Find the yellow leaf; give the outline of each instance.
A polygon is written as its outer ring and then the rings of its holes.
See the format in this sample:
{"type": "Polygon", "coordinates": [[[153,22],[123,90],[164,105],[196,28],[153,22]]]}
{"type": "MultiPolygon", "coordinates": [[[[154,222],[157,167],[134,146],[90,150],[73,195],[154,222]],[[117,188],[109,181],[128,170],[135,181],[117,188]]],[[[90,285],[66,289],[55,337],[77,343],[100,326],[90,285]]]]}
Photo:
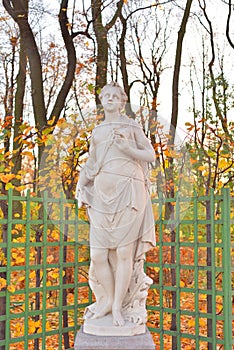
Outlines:
{"type": "Polygon", "coordinates": [[[53,230],[51,234],[51,235],[54,240],[58,240],[59,238],[59,232],[58,232],[54,230],[53,230]]]}
{"type": "Polygon", "coordinates": [[[19,233],[18,230],[14,229],[12,229],[11,232],[13,234],[18,234],[19,233]]]}
{"type": "Polygon", "coordinates": [[[0,251],[0,262],[1,266],[5,266],[7,264],[7,260],[4,253],[1,251],[1,248],[0,251]]]}
{"type": "Polygon", "coordinates": [[[180,287],[182,287],[182,289],[185,285],[185,283],[182,279],[180,282],[180,287]]]}
{"type": "Polygon", "coordinates": [[[41,327],[41,320],[39,320],[34,323],[35,327],[39,327],[37,328],[41,327]]]}
{"type": "Polygon", "coordinates": [[[89,299],[88,298],[84,298],[83,300],[82,298],[82,303],[88,303],[89,301],[89,299]]]}
{"type": "Polygon", "coordinates": [[[0,278],[0,290],[6,287],[6,279],[2,278],[0,278]]]}
{"type": "Polygon", "coordinates": [[[22,276],[18,278],[17,281],[20,282],[24,280],[25,280],[25,276],[22,276]]]}
{"type": "Polygon", "coordinates": [[[8,189],[13,188],[15,187],[11,184],[13,183],[8,182],[10,183],[7,183],[5,188],[7,189],[5,190],[10,190],[8,189]]]}
{"type": "Polygon", "coordinates": [[[195,318],[194,320],[193,318],[188,321],[188,326],[191,328],[195,326],[195,318]]]}
{"type": "Polygon", "coordinates": [[[218,167],[222,169],[227,167],[227,163],[226,159],[220,159],[218,163],[218,167]]]}
{"type": "Polygon", "coordinates": [[[53,272],[50,274],[52,278],[57,279],[59,277],[59,273],[55,272],[53,272]]]}
{"type": "Polygon", "coordinates": [[[154,270],[157,274],[160,270],[160,268],[158,267],[154,267],[154,270]]]}
{"type": "Polygon", "coordinates": [[[47,124],[51,126],[53,125],[55,120],[55,116],[53,116],[52,119],[47,121],[47,124]]]}
{"type": "Polygon", "coordinates": [[[31,320],[29,320],[28,323],[28,333],[31,334],[35,333],[36,329],[35,324],[35,322],[31,320]]]}
{"type": "Polygon", "coordinates": [[[47,321],[46,324],[46,331],[48,331],[52,330],[50,323],[47,321]]]}
{"type": "Polygon", "coordinates": [[[205,327],[207,324],[206,320],[202,319],[199,319],[199,326],[201,327],[205,327]]]}
{"type": "Polygon", "coordinates": [[[10,293],[14,293],[15,291],[15,287],[13,285],[9,285],[7,288],[7,289],[10,293]]]}
{"type": "Polygon", "coordinates": [[[32,271],[29,275],[30,280],[31,279],[35,279],[36,275],[35,269],[34,271],[32,271]]]}

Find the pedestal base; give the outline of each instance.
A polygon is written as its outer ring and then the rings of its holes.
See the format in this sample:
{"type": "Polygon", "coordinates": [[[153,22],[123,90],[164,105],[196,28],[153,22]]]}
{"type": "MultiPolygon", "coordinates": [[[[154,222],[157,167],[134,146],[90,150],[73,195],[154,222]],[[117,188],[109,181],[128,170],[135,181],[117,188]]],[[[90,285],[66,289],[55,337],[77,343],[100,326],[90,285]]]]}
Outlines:
{"type": "Polygon", "coordinates": [[[75,341],[74,350],[117,350],[115,349],[122,350],[155,350],[155,346],[150,333],[147,328],[144,334],[129,336],[103,336],[91,335],[83,332],[83,326],[77,334],[75,341]]]}
{"type": "Polygon", "coordinates": [[[129,321],[125,321],[125,325],[122,327],[113,325],[113,321],[112,314],[110,314],[98,319],[86,319],[84,323],[83,328],[84,333],[86,333],[98,336],[131,336],[136,335],[143,334],[146,332],[146,328],[145,324],[141,324],[139,325],[129,321]]]}

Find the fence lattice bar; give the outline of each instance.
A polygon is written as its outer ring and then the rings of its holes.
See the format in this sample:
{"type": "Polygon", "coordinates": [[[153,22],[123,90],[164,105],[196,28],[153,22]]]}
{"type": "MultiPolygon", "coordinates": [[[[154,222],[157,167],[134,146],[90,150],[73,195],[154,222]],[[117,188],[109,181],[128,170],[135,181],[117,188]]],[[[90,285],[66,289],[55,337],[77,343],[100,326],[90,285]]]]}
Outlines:
{"type": "MultiPolygon", "coordinates": [[[[222,206],[223,218],[222,233],[224,249],[223,250],[223,258],[224,274],[223,287],[224,295],[223,299],[224,299],[223,305],[224,321],[224,328],[225,350],[233,348],[234,341],[232,337],[233,328],[234,324],[233,322],[234,316],[232,313],[232,304],[231,302],[233,293],[232,290],[232,282],[234,283],[234,273],[233,276],[233,282],[232,279],[232,275],[231,270],[233,271],[234,265],[232,268],[232,264],[231,247],[234,247],[234,241],[231,241],[231,238],[234,238],[234,236],[231,236],[230,213],[229,208],[231,208],[230,194],[228,190],[224,188],[223,193],[223,199],[222,206]]],[[[233,252],[234,254],[234,248],[233,252]]]]}
{"type": "MultiPolygon", "coordinates": [[[[198,268],[194,270],[194,278],[195,298],[195,342],[196,350],[199,350],[199,311],[198,313],[199,307],[199,283],[198,272],[198,268]]],[[[194,222],[193,220],[194,234],[194,266],[198,267],[198,218],[197,198],[196,193],[194,193],[193,202],[194,222]]]]}

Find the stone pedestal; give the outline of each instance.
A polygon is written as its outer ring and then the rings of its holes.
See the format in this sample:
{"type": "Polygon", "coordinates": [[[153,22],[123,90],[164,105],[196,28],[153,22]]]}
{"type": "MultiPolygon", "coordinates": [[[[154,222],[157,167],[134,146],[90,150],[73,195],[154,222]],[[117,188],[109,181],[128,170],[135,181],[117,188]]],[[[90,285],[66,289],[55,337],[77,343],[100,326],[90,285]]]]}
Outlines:
{"type": "Polygon", "coordinates": [[[114,326],[112,316],[113,315],[109,314],[99,319],[85,319],[83,327],[83,331],[84,333],[98,336],[132,336],[142,334],[146,332],[146,328],[145,324],[141,324],[139,325],[135,323],[125,320],[125,325],[122,327],[118,326],[114,326]]]}
{"type": "Polygon", "coordinates": [[[107,336],[93,335],[84,333],[83,326],[77,334],[75,341],[74,350],[133,350],[155,350],[155,346],[150,333],[147,328],[145,333],[136,335],[128,336],[107,336]]]}

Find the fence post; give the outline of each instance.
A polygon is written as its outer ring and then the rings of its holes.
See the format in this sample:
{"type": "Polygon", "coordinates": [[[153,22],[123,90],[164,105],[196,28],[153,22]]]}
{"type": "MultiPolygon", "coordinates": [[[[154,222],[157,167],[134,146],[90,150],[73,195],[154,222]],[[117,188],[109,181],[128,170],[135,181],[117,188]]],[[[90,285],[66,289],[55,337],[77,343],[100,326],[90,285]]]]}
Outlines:
{"type": "MultiPolygon", "coordinates": [[[[8,232],[9,226],[7,225],[8,221],[9,207],[10,200],[9,199],[9,193],[8,191],[8,195],[1,202],[1,209],[3,214],[3,218],[7,221],[2,225],[1,250],[3,255],[6,259],[7,261],[7,252],[8,232]]],[[[0,317],[1,317],[5,318],[0,322],[0,341],[6,341],[6,323],[7,325],[6,318],[6,288],[2,288],[1,292],[4,293],[0,298],[0,317]]],[[[7,266],[4,266],[5,263],[0,262],[1,271],[0,274],[0,278],[7,279],[7,266]]],[[[5,345],[0,345],[0,350],[5,350],[5,345]]]]}
{"type": "MultiPolygon", "coordinates": [[[[8,191],[8,205],[7,226],[7,255],[6,253],[7,261],[7,268],[6,275],[7,285],[8,287],[11,283],[11,260],[12,240],[12,230],[13,210],[13,192],[11,188],[8,191]]],[[[9,349],[10,333],[10,295],[9,291],[6,290],[6,314],[5,335],[5,349],[9,349]]]]}
{"type": "Polygon", "coordinates": [[[222,206],[223,228],[222,232],[223,244],[223,267],[224,271],[223,276],[223,288],[224,298],[223,302],[224,324],[224,350],[230,350],[232,347],[232,301],[231,278],[231,243],[230,220],[230,190],[227,188],[223,188],[222,191],[223,199],[222,206]]]}

